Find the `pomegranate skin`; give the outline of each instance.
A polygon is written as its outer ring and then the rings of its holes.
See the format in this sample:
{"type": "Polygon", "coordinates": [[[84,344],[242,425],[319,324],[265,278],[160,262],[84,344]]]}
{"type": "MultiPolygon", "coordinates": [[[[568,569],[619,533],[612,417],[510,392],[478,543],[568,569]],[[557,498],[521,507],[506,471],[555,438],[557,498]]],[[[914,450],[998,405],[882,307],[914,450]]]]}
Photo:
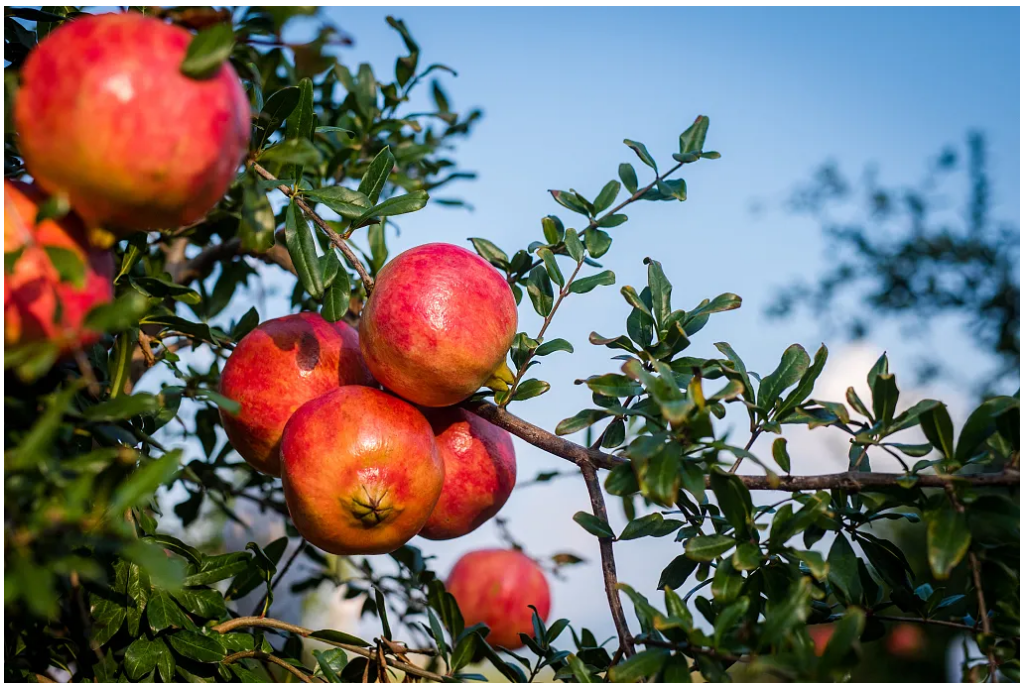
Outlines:
{"type": "Polygon", "coordinates": [[[537,563],[521,552],[510,549],[489,549],[469,552],[457,561],[446,582],[446,589],[456,598],[467,627],[479,622],[487,624],[491,631],[486,640],[490,645],[514,649],[524,646],[519,633],[533,636],[533,613],[529,606],[535,606],[542,620],[547,620],[551,606],[549,585],[542,570],[537,563]]]}
{"type": "Polygon", "coordinates": [[[193,35],[186,30],[136,12],[89,16],[69,21],[43,39],[26,59],[14,112],[21,151],[27,168],[40,186],[52,193],[64,192],[90,228],[103,227],[119,237],[136,230],[177,227],[200,219],[222,198],[234,178],[247,147],[250,133],[250,106],[235,70],[226,62],[209,78],[199,80],[186,77],[179,69],[193,35]]]}
{"type": "Polygon", "coordinates": [[[356,331],[345,322],[329,323],[316,313],[304,312],[264,321],[237,344],[222,371],[219,389],[221,394],[239,403],[240,409],[237,415],[221,410],[220,414],[225,431],[232,446],[252,467],[266,474],[281,476],[280,445],[285,425],[294,412],[306,402],[344,385],[375,386],[375,382],[362,360],[356,331]]]}
{"type": "Polygon", "coordinates": [[[465,410],[459,408],[427,409],[425,414],[435,432],[439,452],[445,464],[445,481],[440,498],[420,535],[428,539],[443,540],[460,537],[474,530],[497,514],[507,501],[515,485],[516,477],[516,459],[512,440],[508,432],[465,410]]]}
{"type": "Polygon", "coordinates": [[[487,262],[468,250],[450,244],[434,243],[410,249],[397,256],[382,269],[360,318],[361,347],[371,373],[388,389],[417,405],[435,407],[454,406],[476,392],[504,362],[516,332],[517,316],[515,300],[506,279],[487,262]]]}
{"type": "Polygon", "coordinates": [[[4,180],[4,254],[22,251],[14,264],[13,272],[4,276],[4,311],[5,345],[15,345],[46,341],[54,342],[62,354],[76,347],[89,346],[98,340],[100,334],[84,327],[85,317],[92,308],[110,302],[113,297],[114,258],[108,251],[92,248],[87,245],[85,228],[80,219],[73,214],[36,223],[37,212],[46,197],[38,189],[22,182],[4,180]],[[68,250],[84,264],[84,279],[81,285],[60,281],[60,276],[47,253],[46,248],[68,250]]]}
{"type": "Polygon", "coordinates": [[[365,387],[345,386],[306,403],[287,422],[282,441],[282,478],[286,502],[295,526],[307,541],[327,552],[342,555],[363,555],[388,553],[398,549],[421,530],[439,497],[444,479],[444,464],[439,456],[430,424],[415,407],[389,394],[365,387]]]}

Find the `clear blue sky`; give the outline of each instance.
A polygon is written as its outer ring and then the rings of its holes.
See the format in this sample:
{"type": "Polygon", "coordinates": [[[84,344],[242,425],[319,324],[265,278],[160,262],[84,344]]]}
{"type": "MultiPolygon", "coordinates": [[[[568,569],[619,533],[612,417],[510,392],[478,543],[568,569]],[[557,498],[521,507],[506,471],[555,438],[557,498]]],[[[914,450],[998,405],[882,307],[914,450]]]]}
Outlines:
{"type": "MultiPolygon", "coordinates": [[[[1015,220],[1019,215],[1019,9],[454,9],[395,8],[422,46],[421,65],[441,61],[460,72],[442,79],[455,108],[481,107],[486,115],[474,135],[455,152],[461,167],[479,172],[479,179],[445,191],[471,202],[475,212],[432,207],[401,220],[402,236],[391,239],[393,252],[431,240],[464,244],[467,236],[484,236],[511,250],[541,236],[539,218],[553,211],[569,219],[545,189],[573,187],[593,197],[623,161],[638,162],[621,139],[642,140],[661,163],[670,163],[679,134],[698,113],[712,117],[708,146],[724,154],[721,160],[688,166],[689,201],[631,206],[629,223],[613,231],[615,245],[605,264],[617,273],[617,287],[571,299],[550,332],[575,344],[576,355],[548,358],[537,374],[554,385],[548,396],[517,406],[514,411],[547,428],[589,404],[589,394],[572,380],[615,369],[608,350],[587,345],[587,333],[619,334],[628,310],[617,292],[622,284],[643,285],[645,255],[660,258],[674,286],[674,304],[685,309],[727,290],[743,296],[744,308],[715,318],[695,341],[696,354],[713,354],[712,342],[730,340],[754,370],[771,371],[784,347],[797,341],[812,349],[823,339],[819,328],[809,320],[775,323],[762,315],[777,286],[821,272],[829,263],[816,225],[781,211],[787,193],[828,157],[857,172],[865,162],[877,161],[887,182],[914,182],[920,177],[926,160],[947,143],[961,143],[968,128],[979,128],[990,137],[995,215],[1015,220]],[[749,209],[756,200],[768,209],[756,217],[749,209]]],[[[601,596],[596,543],[569,519],[588,504],[580,480],[569,479],[516,492],[506,509],[514,532],[538,556],[569,549],[592,561],[555,586],[554,612],[608,635],[613,631],[601,596]]],[[[402,44],[380,8],[331,8],[327,15],[356,39],[356,46],[340,53],[351,67],[365,60],[389,80],[402,44]]],[[[660,570],[677,552],[668,541],[617,544],[622,580],[652,593],[660,570]]],[[[461,552],[498,543],[494,527],[487,524],[471,536],[448,543],[420,542],[443,575],[461,552]]],[[[518,442],[521,480],[569,465],[518,442]]],[[[875,353],[843,355],[843,340],[827,341],[842,372],[862,378],[875,353]]],[[[910,358],[896,329],[883,343],[897,364],[910,358]]],[[[526,302],[521,309],[521,329],[536,333],[538,320],[526,302]]],[[[951,355],[965,344],[943,337],[936,349],[951,355]]],[[[283,297],[261,317],[284,314],[283,297]]],[[[622,528],[618,505],[612,504],[615,528],[622,528]]]]}

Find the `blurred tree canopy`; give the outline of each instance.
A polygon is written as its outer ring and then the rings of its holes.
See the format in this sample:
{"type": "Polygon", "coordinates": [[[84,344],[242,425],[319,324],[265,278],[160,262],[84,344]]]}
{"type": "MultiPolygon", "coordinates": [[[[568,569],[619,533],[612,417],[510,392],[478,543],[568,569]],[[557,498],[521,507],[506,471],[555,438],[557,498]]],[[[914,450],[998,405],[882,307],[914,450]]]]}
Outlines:
{"type": "MultiPolygon", "coordinates": [[[[877,168],[869,167],[857,178],[853,178],[832,161],[821,166],[808,181],[796,187],[787,205],[793,213],[812,217],[821,225],[829,255],[836,256],[835,263],[814,281],[798,281],[785,288],[768,311],[771,317],[790,317],[804,307],[828,326],[839,326],[853,338],[864,337],[884,320],[896,320],[921,337],[933,332],[936,319],[951,318],[961,325],[972,342],[993,361],[992,369],[976,381],[980,394],[1015,384],[1020,372],[1020,232],[1017,223],[995,217],[985,135],[972,131],[963,146],[948,146],[928,163],[924,179],[911,185],[892,185],[880,182],[877,168]]],[[[919,371],[920,379],[958,372],[931,356],[924,354],[919,371]]]]}

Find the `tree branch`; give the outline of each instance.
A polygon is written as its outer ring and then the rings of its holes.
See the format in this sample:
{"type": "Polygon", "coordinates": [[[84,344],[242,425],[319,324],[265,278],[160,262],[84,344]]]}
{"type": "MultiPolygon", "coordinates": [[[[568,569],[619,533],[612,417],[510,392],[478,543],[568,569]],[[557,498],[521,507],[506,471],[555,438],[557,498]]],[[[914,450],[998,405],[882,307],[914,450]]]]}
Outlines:
{"type": "MultiPolygon", "coordinates": [[[[336,232],[318,215],[312,209],[300,196],[286,185],[282,184],[276,188],[296,203],[296,204],[325,234],[334,246],[342,252],[348,262],[358,273],[368,297],[373,289],[374,281],[344,238],[336,232]]],[[[254,162],[252,167],[256,173],[268,180],[277,181],[276,177],[260,165],[254,162]]]]}
{"type": "MultiPolygon", "coordinates": [[[[292,633],[302,637],[309,637],[318,641],[341,648],[371,660],[377,660],[376,652],[360,646],[338,642],[325,638],[312,636],[314,631],[301,626],[295,625],[271,618],[250,616],[236,618],[219,624],[210,629],[222,634],[244,627],[262,627],[280,630],[292,633]]],[[[386,661],[389,666],[403,672],[423,678],[439,682],[446,681],[446,677],[418,667],[412,664],[401,662],[386,656],[386,661]]]]}
{"type": "MultiPolygon", "coordinates": [[[[600,553],[605,590],[613,620],[624,656],[629,659],[634,653],[632,638],[625,616],[619,594],[618,583],[613,548],[613,537],[600,537],[599,541],[600,553]]],[[[588,464],[580,467],[590,498],[593,514],[604,522],[608,522],[608,518],[601,487],[598,481],[595,467],[588,464]]]]}
{"type": "MultiPolygon", "coordinates": [[[[906,480],[915,479],[913,486],[928,488],[944,488],[947,484],[961,483],[976,487],[1003,486],[1020,486],[1020,473],[1014,469],[998,473],[982,473],[967,475],[923,475],[911,476],[895,473],[850,472],[807,476],[782,476],[774,477],[741,475],[737,476],[750,490],[790,492],[795,491],[837,489],[854,492],[868,489],[906,486],[906,480]]],[[[596,468],[609,469],[628,462],[625,458],[604,452],[596,448],[587,448],[542,429],[485,400],[471,400],[463,403],[462,407],[531,444],[551,454],[569,461],[581,467],[589,465],[596,468]]]]}
{"type": "Polygon", "coordinates": [[[221,663],[227,665],[246,658],[253,658],[275,664],[283,668],[302,681],[308,683],[314,682],[309,676],[294,666],[274,655],[262,651],[250,650],[231,654],[222,659],[221,663]]]}

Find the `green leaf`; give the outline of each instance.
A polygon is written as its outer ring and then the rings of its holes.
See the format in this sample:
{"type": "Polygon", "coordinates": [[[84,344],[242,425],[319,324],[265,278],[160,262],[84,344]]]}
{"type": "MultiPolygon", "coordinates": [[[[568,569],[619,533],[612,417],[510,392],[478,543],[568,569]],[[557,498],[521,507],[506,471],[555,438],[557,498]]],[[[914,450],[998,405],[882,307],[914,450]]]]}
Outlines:
{"type": "Polygon", "coordinates": [[[650,536],[656,533],[664,520],[662,514],[657,512],[629,521],[618,539],[620,541],[628,540],[643,537],[650,536]]]}
{"type": "Polygon", "coordinates": [[[660,326],[664,326],[672,310],[671,303],[672,286],[666,276],[660,263],[650,258],[644,258],[648,266],[647,274],[652,303],[652,310],[656,323],[660,326]]]}
{"type": "Polygon", "coordinates": [[[663,570],[656,588],[661,589],[668,587],[675,590],[683,585],[697,567],[698,563],[685,554],[681,554],[674,558],[667,567],[663,570]]]}
{"type": "Polygon", "coordinates": [[[83,412],[83,416],[88,420],[95,422],[109,422],[127,419],[139,415],[156,413],[161,407],[160,399],[152,394],[141,392],[133,395],[121,395],[109,400],[87,408],[83,412]]]}
{"type": "Polygon", "coordinates": [[[781,437],[774,440],[772,446],[772,454],[774,459],[777,464],[784,472],[789,473],[791,462],[787,449],[787,440],[781,437]]]}
{"type": "Polygon", "coordinates": [[[685,545],[686,555],[694,561],[705,562],[713,561],[717,557],[736,545],[736,541],[731,537],[719,534],[702,535],[688,539],[685,545]]]}
{"type": "Polygon", "coordinates": [[[365,211],[352,222],[353,227],[360,226],[372,218],[376,217],[380,218],[399,215],[417,211],[425,207],[429,199],[429,195],[426,191],[416,190],[400,196],[394,196],[365,211]]]}
{"type": "Polygon", "coordinates": [[[750,492],[737,475],[727,473],[716,467],[710,472],[710,483],[719,505],[727,521],[733,526],[739,537],[746,538],[753,522],[753,507],[750,492]]]}
{"type": "Polygon", "coordinates": [[[579,511],[573,515],[573,520],[576,522],[588,532],[596,536],[604,538],[614,538],[614,534],[607,522],[590,513],[579,511]]]}
{"type": "Polygon", "coordinates": [[[191,589],[183,588],[171,592],[172,596],[190,613],[203,618],[221,618],[226,612],[226,608],[224,598],[220,592],[212,589],[191,589]]]}
{"type": "Polygon", "coordinates": [[[858,558],[846,537],[838,533],[829,551],[828,560],[829,569],[828,578],[844,604],[861,604],[863,599],[863,590],[858,571],[858,558]]]}
{"type": "Polygon", "coordinates": [[[643,163],[655,170],[657,174],[657,165],[647,150],[644,144],[627,139],[624,139],[624,143],[634,151],[643,163]]]}
{"type": "Polygon", "coordinates": [[[352,220],[364,214],[373,204],[367,196],[361,192],[352,190],[342,186],[332,186],[323,188],[304,191],[303,195],[308,199],[318,203],[322,203],[341,216],[346,219],[352,220]]]}
{"type": "Polygon", "coordinates": [[[663,649],[650,649],[639,652],[630,658],[616,665],[609,670],[609,679],[613,682],[635,682],[654,676],[660,671],[670,655],[670,651],[663,649]]]}
{"type": "Polygon", "coordinates": [[[959,436],[954,456],[958,464],[964,465],[971,459],[978,448],[992,435],[997,431],[996,418],[1018,404],[1018,400],[1007,395],[986,400],[970,414],[959,436]]]}
{"type": "Polygon", "coordinates": [[[218,641],[211,637],[206,636],[195,631],[185,630],[167,636],[171,646],[176,652],[184,657],[200,662],[207,663],[218,662],[226,656],[226,650],[218,641]]]}
{"type": "Polygon", "coordinates": [[[492,264],[501,269],[506,268],[509,264],[509,259],[506,253],[492,242],[482,238],[469,238],[470,241],[479,255],[492,264]]]}
{"type": "Polygon", "coordinates": [[[757,569],[761,563],[762,559],[761,552],[757,544],[749,542],[744,542],[739,544],[732,557],[732,563],[734,568],[739,571],[747,571],[757,569]]]}
{"type": "Polygon", "coordinates": [[[680,154],[693,152],[700,153],[703,149],[709,125],[709,117],[701,115],[697,117],[691,126],[680,135],[680,154]]]}
{"type": "Polygon", "coordinates": [[[537,250],[537,255],[541,258],[547,272],[552,281],[561,287],[565,285],[565,279],[556,261],[554,254],[547,247],[542,247],[537,250]]]}
{"type": "Polygon", "coordinates": [[[758,390],[757,405],[768,413],[773,407],[775,402],[784,390],[797,382],[802,378],[809,366],[810,359],[804,348],[798,344],[794,344],[786,349],[777,368],[763,379],[758,390]]]}
{"type": "Polygon", "coordinates": [[[245,553],[237,552],[235,553],[206,557],[199,570],[190,574],[184,581],[184,585],[188,586],[207,585],[233,576],[245,569],[251,564],[252,557],[245,553]]]}
{"type": "Polygon", "coordinates": [[[581,278],[576,279],[569,285],[569,291],[573,293],[583,294],[588,292],[599,286],[610,285],[615,285],[615,274],[610,270],[606,270],[597,274],[581,278]]]}
{"type": "Polygon", "coordinates": [[[312,81],[308,78],[303,78],[298,83],[299,96],[297,105],[288,116],[286,120],[286,130],[285,137],[290,140],[299,138],[312,139],[316,118],[313,107],[314,98],[312,81]]]}
{"type": "Polygon", "coordinates": [[[628,216],[624,214],[618,214],[607,215],[598,220],[597,227],[602,228],[614,228],[628,221],[628,216]]]}
{"type": "Polygon", "coordinates": [[[545,238],[549,245],[554,245],[562,241],[565,235],[565,228],[558,216],[549,215],[542,218],[542,227],[545,238]]]}
{"type": "Polygon", "coordinates": [[[626,376],[614,373],[608,373],[604,375],[590,377],[585,382],[589,389],[598,394],[614,398],[619,398],[638,395],[644,390],[638,383],[626,376]]]}
{"type": "Polygon", "coordinates": [[[554,295],[551,281],[544,267],[538,265],[531,270],[528,277],[527,291],[536,312],[543,317],[547,317],[551,313],[554,302],[554,295]]]}
{"type": "Polygon", "coordinates": [[[971,534],[964,514],[956,511],[950,503],[945,501],[936,509],[925,513],[927,524],[927,554],[932,574],[938,579],[948,579],[951,572],[965,556],[971,542],[971,534]]]}
{"type": "Polygon", "coordinates": [[[570,228],[565,231],[564,241],[567,252],[575,261],[579,263],[583,261],[585,257],[585,248],[578,235],[575,229],[570,228]]]}
{"type": "Polygon", "coordinates": [[[167,683],[173,681],[176,664],[173,653],[162,639],[158,641],[157,652],[157,668],[163,682],[167,683]]]}
{"type": "Polygon", "coordinates": [[[395,164],[395,159],[388,145],[377,154],[368,167],[359,184],[358,191],[366,196],[372,204],[376,204],[395,164]]]}
{"type": "Polygon", "coordinates": [[[587,216],[591,216],[593,208],[589,203],[578,194],[572,191],[568,191],[554,190],[550,189],[549,192],[555,201],[564,207],[574,212],[587,216]]]}
{"type": "Polygon", "coordinates": [[[219,23],[201,31],[192,38],[180,67],[181,72],[187,77],[198,80],[213,77],[230,55],[234,47],[235,42],[234,33],[230,24],[226,23],[219,23]]]}
{"type": "Polygon", "coordinates": [[[584,233],[584,242],[588,252],[593,258],[597,259],[603,256],[610,248],[612,241],[611,237],[605,232],[600,229],[592,228],[587,228],[584,233]]]}
{"type": "Polygon", "coordinates": [[[873,410],[876,420],[888,426],[893,420],[899,395],[894,374],[879,374],[875,379],[875,384],[872,388],[873,410]]]}
{"type": "Polygon", "coordinates": [[[159,459],[147,463],[133,472],[129,477],[122,482],[114,492],[109,503],[107,512],[110,517],[117,517],[126,510],[152,498],[158,488],[170,480],[178,470],[181,450],[177,449],[169,452],[159,459]]]}
{"type": "Polygon", "coordinates": [[[519,383],[511,400],[520,401],[527,400],[541,395],[547,392],[550,388],[550,383],[535,379],[528,379],[519,383]]]}
{"type": "Polygon", "coordinates": [[[794,408],[803,403],[813,392],[816,381],[823,371],[828,355],[828,350],[824,344],[816,352],[812,364],[803,374],[794,390],[783,401],[777,414],[777,418],[782,419],[794,408]]]}
{"type": "Polygon", "coordinates": [[[546,356],[552,353],[562,351],[573,353],[574,351],[572,344],[564,339],[556,338],[542,343],[535,351],[535,356],[546,356]]]}
{"type": "Polygon", "coordinates": [[[613,180],[608,182],[603,188],[593,203],[595,213],[601,213],[612,205],[620,191],[622,185],[617,181],[613,180]]]}
{"type": "Polygon", "coordinates": [[[155,668],[160,657],[160,647],[164,646],[162,640],[151,640],[142,635],[134,640],[127,649],[124,655],[124,664],[127,675],[134,680],[139,680],[155,668]]]}
{"type": "Polygon", "coordinates": [[[294,139],[287,139],[263,150],[258,157],[260,162],[270,164],[288,164],[301,166],[316,165],[322,161],[322,153],[308,138],[296,138],[294,139]]]}
{"type": "Polygon", "coordinates": [[[316,250],[316,242],[310,231],[309,225],[294,200],[288,204],[286,212],[286,245],[304,290],[317,300],[321,300],[324,291],[319,262],[316,250]]]}
{"type": "Polygon", "coordinates": [[[630,193],[632,194],[636,193],[638,186],[638,180],[636,172],[631,164],[627,163],[621,163],[618,168],[619,176],[623,184],[630,193]]]}
{"type": "Polygon", "coordinates": [[[952,459],[954,455],[953,425],[945,404],[940,404],[921,414],[919,423],[926,437],[932,445],[948,459],[952,459]]]}
{"type": "Polygon", "coordinates": [[[318,664],[321,673],[329,682],[336,683],[342,682],[340,674],[347,664],[348,660],[345,650],[338,648],[325,651],[315,650],[312,653],[318,664]]]}
{"type": "Polygon", "coordinates": [[[368,642],[356,636],[336,630],[329,629],[327,630],[319,630],[311,633],[309,637],[317,639],[323,639],[338,643],[363,647],[370,646],[368,642]]]}
{"type": "Polygon", "coordinates": [[[571,418],[567,418],[559,422],[556,428],[555,433],[560,436],[574,433],[583,429],[609,416],[605,410],[587,409],[579,412],[571,418]]]}
{"type": "Polygon", "coordinates": [[[146,615],[150,630],[155,634],[169,627],[176,628],[190,627],[192,624],[168,593],[162,590],[156,590],[147,602],[146,615]]]}
{"type": "Polygon", "coordinates": [[[764,647],[781,642],[784,635],[805,623],[810,612],[812,587],[810,578],[802,576],[799,580],[791,584],[790,589],[779,596],[778,600],[767,604],[765,615],[765,621],[760,634],[760,646],[764,647]]]}
{"type": "Polygon", "coordinates": [[[755,398],[752,384],[745,365],[742,360],[728,343],[723,342],[715,343],[715,347],[733,363],[733,367],[738,377],[744,386],[744,398],[751,403],[755,403],[755,398]]]}
{"type": "Polygon", "coordinates": [[[350,278],[334,251],[332,250],[324,256],[324,271],[323,280],[325,288],[321,313],[326,321],[335,322],[342,320],[349,310],[351,287],[350,278]]]}
{"type": "Polygon", "coordinates": [[[597,681],[583,661],[578,656],[571,654],[565,659],[577,682],[582,683],[591,683],[597,681]]]}
{"type": "Polygon", "coordinates": [[[852,650],[853,646],[864,630],[866,618],[864,611],[857,607],[847,607],[842,619],[836,623],[821,657],[820,662],[820,670],[827,671],[841,664],[843,660],[852,650]]]}

